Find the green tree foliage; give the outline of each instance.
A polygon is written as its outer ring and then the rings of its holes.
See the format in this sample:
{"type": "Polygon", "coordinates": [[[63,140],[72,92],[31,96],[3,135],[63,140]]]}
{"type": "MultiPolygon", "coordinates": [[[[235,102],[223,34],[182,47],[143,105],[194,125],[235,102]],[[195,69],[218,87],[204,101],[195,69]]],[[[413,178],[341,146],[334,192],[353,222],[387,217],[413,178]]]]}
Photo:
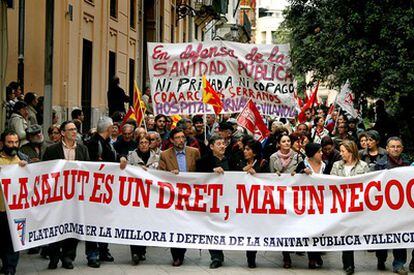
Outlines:
{"type": "Polygon", "coordinates": [[[357,97],[364,95],[368,97],[379,97],[396,102],[414,94],[414,0],[363,0],[359,1],[351,0],[290,0],[291,5],[285,12],[286,19],[283,26],[291,30],[291,50],[293,69],[293,73],[302,75],[309,71],[314,71],[314,79],[321,79],[333,86],[337,87],[349,79],[353,90],[357,97]]]}

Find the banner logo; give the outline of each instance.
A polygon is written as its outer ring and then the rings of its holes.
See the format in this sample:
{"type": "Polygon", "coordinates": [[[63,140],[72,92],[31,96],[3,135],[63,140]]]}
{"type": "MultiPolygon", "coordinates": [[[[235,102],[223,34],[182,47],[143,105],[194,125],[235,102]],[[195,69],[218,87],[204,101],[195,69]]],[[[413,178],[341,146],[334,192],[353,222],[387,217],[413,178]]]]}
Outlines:
{"type": "Polygon", "coordinates": [[[26,218],[21,218],[23,219],[14,219],[15,224],[17,225],[17,229],[18,235],[20,239],[22,245],[24,246],[25,244],[25,236],[26,222],[26,218]]]}

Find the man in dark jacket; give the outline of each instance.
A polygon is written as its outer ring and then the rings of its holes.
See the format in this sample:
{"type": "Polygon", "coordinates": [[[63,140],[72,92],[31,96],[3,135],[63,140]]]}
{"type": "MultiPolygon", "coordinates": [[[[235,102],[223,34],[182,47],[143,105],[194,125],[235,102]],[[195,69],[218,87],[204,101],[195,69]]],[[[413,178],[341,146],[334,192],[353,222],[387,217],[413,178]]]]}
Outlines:
{"type": "Polygon", "coordinates": [[[31,162],[39,162],[41,159],[41,157],[45,150],[47,146],[44,142],[44,137],[43,135],[41,126],[37,124],[36,124],[29,126],[26,130],[26,136],[29,143],[23,145],[20,149],[24,154],[28,156],[31,162]]]}
{"type": "Polygon", "coordinates": [[[137,143],[134,139],[134,126],[131,126],[133,125],[126,123],[122,128],[122,134],[114,144],[114,147],[118,155],[118,160],[122,157],[127,157],[129,151],[134,151],[137,147],[137,143]]]}
{"type": "MultiPolygon", "coordinates": [[[[409,162],[404,160],[401,156],[403,149],[403,144],[402,140],[398,137],[390,137],[387,141],[386,149],[386,153],[383,158],[381,162],[377,162],[375,166],[375,170],[380,170],[391,169],[404,166],[409,166],[409,162]]],[[[393,253],[394,259],[392,264],[394,273],[403,274],[407,274],[408,272],[404,266],[407,260],[407,249],[393,249],[393,253]]],[[[385,264],[387,257],[387,250],[376,250],[376,255],[378,260],[378,264],[377,266],[379,270],[385,270],[385,264]]],[[[414,260],[412,259],[409,266],[410,271],[414,271],[414,260]]],[[[414,251],[412,256],[414,259],[414,251]]]]}
{"type": "MultiPolygon", "coordinates": [[[[211,151],[202,158],[197,161],[196,168],[196,172],[214,172],[220,174],[230,170],[228,161],[225,155],[226,150],[226,146],[224,138],[218,135],[212,135],[209,141],[209,147],[211,151]]],[[[224,261],[224,255],[222,250],[209,250],[211,257],[211,261],[210,268],[214,269],[222,266],[222,262],[224,261]]]]}
{"type": "MultiPolygon", "coordinates": [[[[89,156],[87,147],[81,144],[76,144],[77,129],[74,123],[70,121],[66,121],[61,124],[60,129],[62,137],[62,141],[56,144],[54,144],[46,148],[45,152],[42,158],[43,161],[61,159],[75,161],[73,160],[84,161],[89,161],[89,156]]],[[[49,247],[50,260],[48,268],[51,269],[56,269],[60,259],[62,262],[62,267],[66,269],[74,269],[73,262],[76,256],[76,251],[78,240],[70,238],[50,244],[49,247]]]]}
{"type": "MultiPolygon", "coordinates": [[[[114,148],[110,142],[110,136],[112,131],[113,123],[112,119],[108,117],[104,116],[98,120],[97,127],[97,131],[91,138],[88,143],[86,143],[91,161],[102,162],[117,162],[117,156],[116,152],[114,148]]],[[[108,247],[108,243],[102,243],[85,241],[85,251],[87,258],[89,267],[98,268],[100,267],[100,261],[114,262],[114,259],[110,253],[108,247]]]]}
{"type": "Polygon", "coordinates": [[[119,85],[120,82],[119,77],[115,76],[113,78],[107,94],[109,112],[109,116],[111,116],[117,111],[121,113],[125,114],[125,107],[124,103],[125,103],[129,102],[130,98],[126,95],[124,91],[119,85]]]}

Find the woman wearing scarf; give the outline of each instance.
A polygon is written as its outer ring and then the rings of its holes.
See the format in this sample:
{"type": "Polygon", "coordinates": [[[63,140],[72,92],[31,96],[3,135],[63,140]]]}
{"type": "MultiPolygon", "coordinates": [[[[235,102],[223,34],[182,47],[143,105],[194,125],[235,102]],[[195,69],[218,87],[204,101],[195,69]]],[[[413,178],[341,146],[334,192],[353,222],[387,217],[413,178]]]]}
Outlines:
{"type": "Polygon", "coordinates": [[[269,165],[270,172],[279,174],[284,173],[290,173],[294,172],[298,164],[303,160],[301,156],[292,149],[290,136],[286,135],[280,135],[277,139],[277,146],[278,150],[270,156],[269,165]]]}
{"type": "Polygon", "coordinates": [[[311,137],[314,143],[316,143],[320,144],[323,137],[328,136],[329,136],[329,131],[324,127],[325,121],[323,117],[318,117],[318,116],[314,119],[314,123],[315,127],[311,129],[311,137]]]}
{"type": "MultiPolygon", "coordinates": [[[[148,168],[157,169],[158,164],[159,160],[159,156],[155,154],[154,150],[153,152],[149,147],[150,141],[150,135],[145,133],[138,136],[137,141],[138,146],[136,150],[130,151],[126,160],[123,156],[121,159],[121,169],[125,168],[126,162],[130,165],[139,166],[146,170],[148,168]]],[[[133,265],[138,265],[140,261],[146,260],[146,246],[131,245],[130,248],[131,252],[131,256],[133,265]]]]}
{"type": "MultiPolygon", "coordinates": [[[[269,167],[271,173],[276,173],[279,175],[282,173],[289,173],[293,175],[299,163],[303,161],[302,157],[292,149],[290,136],[286,135],[280,135],[277,139],[277,146],[278,150],[274,154],[270,156],[269,167]]],[[[292,264],[289,252],[282,252],[283,256],[283,268],[291,268],[292,264]]]]}

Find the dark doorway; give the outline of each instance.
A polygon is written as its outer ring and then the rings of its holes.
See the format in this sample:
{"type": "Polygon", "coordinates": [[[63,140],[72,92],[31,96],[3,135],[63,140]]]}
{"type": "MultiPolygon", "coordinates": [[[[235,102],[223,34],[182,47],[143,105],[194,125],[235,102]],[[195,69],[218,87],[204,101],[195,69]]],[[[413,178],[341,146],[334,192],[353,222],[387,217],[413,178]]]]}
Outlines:
{"type": "Polygon", "coordinates": [[[129,59],[129,90],[130,102],[130,106],[133,106],[134,93],[134,89],[135,71],[135,60],[133,59],[129,59]]]}
{"type": "Polygon", "coordinates": [[[109,89],[111,82],[113,78],[116,74],[116,53],[112,51],[109,51],[109,55],[108,78],[108,89],[109,89]]]}
{"type": "Polygon", "coordinates": [[[91,122],[91,102],[92,80],[92,55],[93,45],[91,41],[83,39],[83,43],[82,66],[82,86],[81,88],[82,92],[82,96],[81,100],[82,108],[85,118],[82,129],[84,133],[90,130],[91,122]]]}

